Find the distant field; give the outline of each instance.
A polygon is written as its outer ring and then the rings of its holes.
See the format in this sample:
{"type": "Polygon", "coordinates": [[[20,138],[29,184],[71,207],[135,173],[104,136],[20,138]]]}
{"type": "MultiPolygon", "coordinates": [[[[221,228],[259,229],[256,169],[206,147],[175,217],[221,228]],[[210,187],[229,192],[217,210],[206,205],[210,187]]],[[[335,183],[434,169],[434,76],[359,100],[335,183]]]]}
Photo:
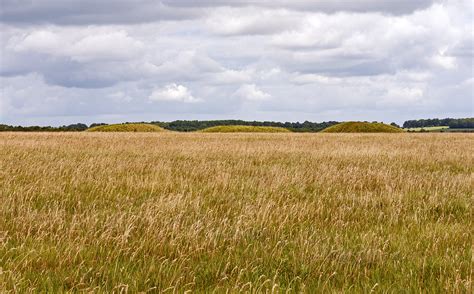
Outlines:
{"type": "Polygon", "coordinates": [[[0,133],[0,292],[166,292],[212,292],[263,292],[282,291],[316,293],[339,292],[469,293],[472,289],[472,175],[474,167],[472,134],[287,134],[111,133],[0,133]]]}
{"type": "Polygon", "coordinates": [[[443,129],[442,132],[455,132],[460,133],[464,132],[465,133],[474,133],[474,128],[449,128],[447,129],[443,129]]]}
{"type": "Polygon", "coordinates": [[[439,126],[435,127],[431,127],[415,128],[407,128],[405,129],[406,131],[419,132],[423,130],[429,132],[433,132],[433,131],[437,132],[438,131],[445,130],[449,129],[449,126],[439,126]]]}

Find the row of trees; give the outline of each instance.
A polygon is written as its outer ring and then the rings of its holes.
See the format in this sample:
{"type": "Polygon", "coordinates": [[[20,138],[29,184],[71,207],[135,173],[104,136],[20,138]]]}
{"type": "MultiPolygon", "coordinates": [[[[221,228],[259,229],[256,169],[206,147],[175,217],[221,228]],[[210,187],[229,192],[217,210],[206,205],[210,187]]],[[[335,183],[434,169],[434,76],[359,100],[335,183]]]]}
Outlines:
{"type": "Polygon", "coordinates": [[[0,132],[2,131],[6,131],[29,132],[74,132],[83,131],[89,128],[86,124],[78,123],[77,124],[73,124],[65,126],[56,127],[46,126],[12,126],[8,125],[0,124],[0,132]]]}
{"type": "Polygon", "coordinates": [[[200,130],[210,127],[226,125],[236,125],[259,126],[281,127],[289,129],[296,132],[317,132],[325,128],[333,125],[339,123],[334,121],[318,123],[306,121],[302,123],[298,122],[289,122],[281,123],[283,122],[263,121],[264,122],[256,121],[230,120],[223,120],[201,121],[194,120],[190,121],[186,120],[177,120],[179,121],[167,122],[161,122],[155,121],[151,123],[161,126],[166,129],[175,131],[188,132],[200,130]]]}
{"type": "Polygon", "coordinates": [[[409,120],[403,123],[403,128],[420,128],[429,127],[444,126],[448,126],[451,128],[457,129],[470,128],[474,128],[474,118],[461,118],[457,119],[449,118],[443,119],[429,119],[409,120]]]}
{"type": "MultiPolygon", "coordinates": [[[[151,123],[172,131],[187,132],[201,130],[210,127],[226,125],[264,126],[281,127],[289,129],[296,132],[317,132],[327,127],[337,124],[338,122],[334,121],[318,123],[306,121],[302,123],[298,122],[283,122],[263,121],[264,122],[256,121],[230,120],[216,120],[208,121],[186,120],[176,120],[178,121],[167,122],[153,121],[151,123]]],[[[89,128],[107,124],[99,123],[94,123],[89,126],[85,124],[79,123],[70,125],[57,127],[45,126],[18,126],[0,125],[0,131],[38,132],[60,132],[83,131],[89,128]]]]}
{"type": "MultiPolygon", "coordinates": [[[[268,126],[275,127],[281,127],[286,128],[295,132],[317,132],[323,129],[339,123],[335,121],[321,122],[321,123],[305,121],[301,123],[297,122],[252,121],[234,120],[211,120],[207,121],[189,120],[176,120],[178,121],[167,122],[153,121],[151,123],[172,131],[187,132],[201,130],[210,127],[226,125],[268,126]]],[[[403,128],[418,128],[440,126],[448,126],[453,129],[469,129],[474,128],[474,118],[461,118],[459,119],[448,118],[444,119],[431,119],[409,120],[403,123],[403,128]]],[[[83,131],[89,128],[107,124],[101,123],[94,123],[89,126],[81,123],[57,127],[45,126],[13,126],[0,124],[0,131],[41,132],[72,132],[83,131]]],[[[390,125],[399,126],[393,123],[390,125]]]]}

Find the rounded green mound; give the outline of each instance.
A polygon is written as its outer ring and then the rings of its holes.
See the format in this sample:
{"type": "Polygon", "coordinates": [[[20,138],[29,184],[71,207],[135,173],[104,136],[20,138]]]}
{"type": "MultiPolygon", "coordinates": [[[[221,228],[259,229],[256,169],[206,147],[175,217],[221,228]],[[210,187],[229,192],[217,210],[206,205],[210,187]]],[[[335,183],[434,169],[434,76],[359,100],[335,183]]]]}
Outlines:
{"type": "Polygon", "coordinates": [[[161,132],[165,131],[164,129],[158,126],[150,124],[135,123],[131,124],[120,124],[106,125],[94,127],[87,130],[87,131],[92,132],[161,132]]]}
{"type": "Polygon", "coordinates": [[[235,126],[217,126],[208,128],[201,130],[201,132],[210,133],[287,133],[291,131],[285,128],[277,127],[255,126],[249,126],[237,125],[235,126]]]}
{"type": "Polygon", "coordinates": [[[404,131],[399,128],[389,125],[381,123],[356,122],[355,122],[345,122],[326,128],[321,132],[328,133],[399,133],[404,131]]]}

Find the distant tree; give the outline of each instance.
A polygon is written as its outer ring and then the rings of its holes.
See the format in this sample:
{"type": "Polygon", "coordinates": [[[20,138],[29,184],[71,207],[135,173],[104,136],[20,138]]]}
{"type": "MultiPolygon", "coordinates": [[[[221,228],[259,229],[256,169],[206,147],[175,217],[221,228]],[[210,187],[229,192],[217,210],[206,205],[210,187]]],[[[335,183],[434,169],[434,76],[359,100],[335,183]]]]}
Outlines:
{"type": "Polygon", "coordinates": [[[76,123],[78,124],[72,124],[67,126],[63,126],[59,128],[60,130],[65,131],[83,131],[87,129],[89,127],[85,124],[81,123],[76,123]]]}
{"type": "MultiPolygon", "coordinates": [[[[338,124],[338,121],[318,122],[312,122],[308,121],[300,122],[249,121],[237,120],[213,120],[209,121],[185,120],[176,120],[178,121],[166,122],[154,121],[150,123],[166,129],[175,131],[186,132],[201,130],[207,128],[217,126],[237,125],[256,126],[264,126],[281,127],[286,128],[294,132],[318,132],[333,125],[338,124]]],[[[474,129],[474,118],[461,118],[457,119],[449,118],[443,119],[431,119],[409,120],[404,122],[403,128],[424,128],[436,126],[448,126],[452,129],[474,129]]],[[[86,124],[80,123],[57,127],[45,126],[13,126],[0,124],[0,131],[37,132],[53,132],[60,131],[64,132],[83,131],[88,128],[86,124]]],[[[106,125],[105,123],[94,123],[89,126],[92,127],[106,125]]],[[[400,127],[395,123],[391,123],[392,126],[400,127]]]]}
{"type": "Polygon", "coordinates": [[[400,126],[394,122],[393,122],[389,125],[399,128],[400,126]]]}
{"type": "Polygon", "coordinates": [[[404,122],[403,127],[406,128],[417,128],[430,127],[443,126],[447,126],[451,128],[474,128],[474,118],[462,118],[456,119],[450,118],[440,119],[434,118],[436,119],[429,119],[409,120],[404,122]]]}

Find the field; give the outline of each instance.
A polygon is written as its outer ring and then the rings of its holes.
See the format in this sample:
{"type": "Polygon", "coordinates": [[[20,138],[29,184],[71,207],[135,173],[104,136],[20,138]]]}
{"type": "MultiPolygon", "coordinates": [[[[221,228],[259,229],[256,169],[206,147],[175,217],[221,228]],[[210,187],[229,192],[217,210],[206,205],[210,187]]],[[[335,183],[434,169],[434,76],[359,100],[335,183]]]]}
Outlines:
{"type": "Polygon", "coordinates": [[[474,129],[470,128],[451,128],[447,126],[438,126],[438,127],[410,128],[402,129],[409,132],[442,132],[461,133],[474,133],[474,129]]]}
{"type": "Polygon", "coordinates": [[[472,134],[288,134],[120,133],[0,133],[0,292],[60,292],[67,291],[106,292],[185,292],[265,291],[338,292],[428,292],[467,293],[472,290],[473,261],[472,250],[472,174],[474,167],[472,134]]]}
{"type": "Polygon", "coordinates": [[[426,127],[412,128],[408,128],[404,129],[407,131],[416,132],[426,131],[427,132],[439,132],[444,130],[448,130],[449,128],[449,126],[438,126],[434,127],[426,127]]]}
{"type": "Polygon", "coordinates": [[[449,129],[444,129],[440,131],[443,132],[449,132],[456,133],[454,132],[461,133],[474,133],[474,128],[447,128],[449,129]]]}

